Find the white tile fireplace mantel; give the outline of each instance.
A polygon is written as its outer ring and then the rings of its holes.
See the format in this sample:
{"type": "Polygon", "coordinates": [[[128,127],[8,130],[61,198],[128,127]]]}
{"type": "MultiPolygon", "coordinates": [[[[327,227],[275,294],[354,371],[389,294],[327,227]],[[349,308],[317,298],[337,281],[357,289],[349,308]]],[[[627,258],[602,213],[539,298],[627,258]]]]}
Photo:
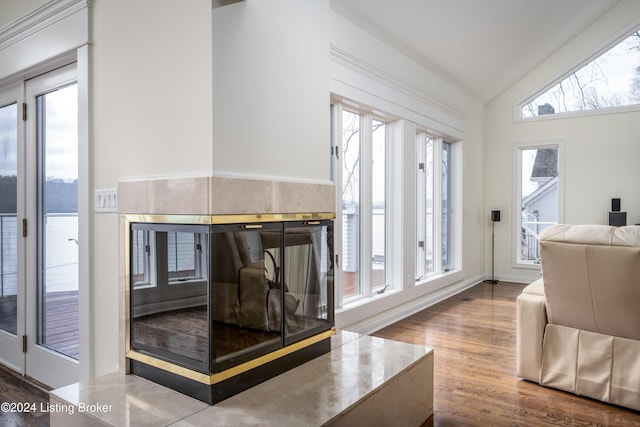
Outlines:
{"type": "Polygon", "coordinates": [[[201,177],[171,178],[121,181],[118,186],[118,209],[121,214],[175,215],[225,215],[270,214],[325,212],[335,212],[335,187],[333,183],[300,182],[217,176],[203,176],[201,177]]]}

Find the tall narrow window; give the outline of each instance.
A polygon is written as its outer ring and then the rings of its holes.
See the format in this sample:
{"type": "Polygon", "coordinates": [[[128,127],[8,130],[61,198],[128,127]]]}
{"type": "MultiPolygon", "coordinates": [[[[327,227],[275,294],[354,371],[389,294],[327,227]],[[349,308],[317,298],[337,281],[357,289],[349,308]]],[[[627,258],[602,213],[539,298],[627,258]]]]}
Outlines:
{"type": "Polygon", "coordinates": [[[386,281],[385,273],[386,233],[386,128],[384,123],[377,120],[372,120],[372,164],[371,168],[372,182],[371,227],[372,244],[371,247],[372,251],[371,258],[372,262],[371,275],[371,289],[377,289],[385,286],[386,281]]]}
{"type": "Polygon", "coordinates": [[[342,195],[342,298],[348,298],[360,294],[360,230],[360,115],[347,111],[342,112],[342,148],[341,152],[342,166],[341,174],[342,182],[341,194],[342,195]]]}
{"type": "Polygon", "coordinates": [[[441,230],[442,258],[442,270],[447,271],[452,267],[451,256],[452,247],[451,243],[452,231],[452,185],[452,143],[442,142],[442,154],[441,185],[442,183],[441,194],[442,209],[441,230]]]}
{"type": "Polygon", "coordinates": [[[428,275],[436,273],[445,273],[455,269],[456,253],[456,244],[453,232],[455,228],[456,219],[454,213],[454,182],[455,176],[454,163],[454,144],[421,132],[417,136],[416,158],[418,162],[416,180],[416,282],[423,282],[428,279],[428,275]]]}
{"type": "Polygon", "coordinates": [[[539,264],[538,242],[537,237],[541,231],[550,225],[558,223],[560,219],[560,206],[559,146],[533,146],[531,147],[518,147],[516,159],[519,172],[519,209],[517,241],[517,262],[523,264],[539,264]]]}
{"type": "Polygon", "coordinates": [[[340,251],[338,265],[341,273],[336,280],[338,300],[338,306],[360,298],[383,293],[387,285],[387,266],[388,224],[389,218],[387,210],[388,160],[387,124],[379,117],[364,111],[342,109],[342,104],[336,104],[332,109],[332,123],[335,127],[333,133],[334,143],[340,144],[332,148],[339,166],[334,168],[335,174],[334,178],[340,191],[338,213],[341,224],[340,251]]]}
{"type": "Polygon", "coordinates": [[[433,150],[434,140],[429,136],[423,133],[418,135],[417,140],[417,150],[418,166],[416,180],[416,196],[417,204],[416,227],[417,236],[416,255],[416,279],[421,280],[429,274],[434,272],[434,185],[433,150]]]}

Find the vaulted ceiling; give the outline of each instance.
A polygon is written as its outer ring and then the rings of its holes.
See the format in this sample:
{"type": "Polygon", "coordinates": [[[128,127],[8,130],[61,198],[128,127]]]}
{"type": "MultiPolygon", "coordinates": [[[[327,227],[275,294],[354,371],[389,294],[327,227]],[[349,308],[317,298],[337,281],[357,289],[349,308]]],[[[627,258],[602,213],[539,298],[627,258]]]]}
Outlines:
{"type": "Polygon", "coordinates": [[[484,103],[488,103],[613,7],[620,0],[331,0],[331,6],[333,10],[400,51],[422,65],[444,77],[484,103]]]}

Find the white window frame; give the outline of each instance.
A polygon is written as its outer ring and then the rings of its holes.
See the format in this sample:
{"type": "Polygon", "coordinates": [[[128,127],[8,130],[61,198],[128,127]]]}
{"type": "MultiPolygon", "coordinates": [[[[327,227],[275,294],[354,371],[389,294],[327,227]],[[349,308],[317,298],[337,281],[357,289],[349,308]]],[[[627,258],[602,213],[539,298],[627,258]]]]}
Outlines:
{"type": "MultiPolygon", "coordinates": [[[[179,285],[192,282],[199,282],[207,279],[206,259],[205,252],[201,249],[206,245],[202,241],[202,233],[193,233],[194,237],[193,247],[194,271],[193,276],[174,278],[168,277],[168,285],[179,285]]],[[[169,240],[167,235],[167,255],[169,252],[169,240]]],[[[169,233],[176,233],[176,239],[179,232],[172,231],[169,233]]],[[[166,272],[169,276],[172,271],[166,272]]],[[[177,250],[177,240],[176,243],[176,252],[177,250]]]]}
{"type": "MultiPolygon", "coordinates": [[[[194,275],[180,278],[169,278],[171,271],[161,272],[157,271],[157,259],[160,255],[157,246],[156,233],[151,230],[136,230],[143,233],[143,240],[146,247],[143,261],[144,265],[144,278],[133,285],[133,289],[153,288],[165,283],[169,286],[178,286],[193,283],[198,283],[207,280],[208,274],[207,251],[202,249],[209,243],[202,241],[202,233],[194,233],[194,275]]],[[[169,240],[167,235],[167,248],[163,252],[169,253],[168,240],[169,240]]],[[[175,233],[173,230],[167,233],[175,233]]]]}
{"type": "Polygon", "coordinates": [[[627,112],[640,111],[640,104],[629,104],[596,109],[588,109],[564,112],[557,112],[553,114],[539,115],[527,117],[523,114],[523,110],[527,104],[550,90],[559,83],[565,80],[578,71],[608,52],[630,36],[635,32],[640,30],[640,19],[636,19],[615,34],[595,47],[595,52],[588,55],[579,57],[574,63],[575,65],[568,71],[560,75],[556,75],[552,81],[536,92],[518,103],[513,103],[513,116],[514,122],[526,122],[544,120],[550,120],[580,117],[586,117],[595,115],[610,114],[613,112],[627,112]]]}
{"type": "Polygon", "coordinates": [[[155,262],[151,262],[152,257],[152,253],[154,253],[155,242],[154,235],[148,230],[137,230],[142,233],[143,237],[144,252],[143,265],[143,279],[134,283],[132,288],[136,289],[152,287],[156,286],[155,276],[156,278],[155,267],[155,262]]]}
{"type": "MultiPolygon", "coordinates": [[[[423,147],[427,136],[433,141],[433,156],[432,160],[433,176],[433,271],[427,273],[424,268],[426,253],[418,248],[420,237],[416,242],[416,267],[416,285],[422,285],[428,283],[432,280],[461,270],[461,249],[460,232],[462,224],[459,206],[462,205],[460,163],[459,158],[461,154],[459,149],[460,143],[446,141],[441,137],[434,136],[424,131],[419,131],[416,136],[416,146],[417,164],[424,163],[426,169],[426,153],[423,147]],[[451,223],[450,232],[450,262],[448,267],[443,267],[442,246],[442,216],[443,212],[442,201],[442,159],[443,146],[446,142],[451,144],[451,168],[449,172],[451,181],[450,193],[451,215],[449,219],[451,223]]],[[[416,199],[416,235],[423,236],[426,227],[424,219],[426,215],[426,207],[416,199]]],[[[416,170],[418,186],[418,191],[426,191],[426,171],[420,170],[417,165],[416,170]]]]}
{"type": "Polygon", "coordinates": [[[376,114],[363,109],[337,102],[332,104],[332,120],[334,132],[332,146],[332,173],[336,185],[337,197],[335,238],[336,252],[338,256],[338,270],[334,279],[336,308],[341,308],[346,305],[353,304],[376,295],[390,294],[391,290],[399,288],[390,284],[389,276],[390,266],[390,257],[386,255],[389,248],[389,232],[392,219],[388,208],[389,204],[388,199],[390,184],[390,141],[389,120],[380,113],[376,114]],[[358,115],[360,119],[359,129],[360,167],[359,183],[360,187],[360,194],[359,251],[359,294],[344,298],[342,292],[342,259],[343,247],[342,232],[343,228],[342,211],[342,199],[339,195],[343,185],[341,161],[342,145],[342,115],[345,110],[358,115]],[[373,264],[371,257],[373,244],[371,215],[373,202],[372,197],[372,167],[363,169],[363,165],[372,165],[372,126],[374,120],[383,122],[385,126],[385,196],[385,276],[384,283],[390,286],[379,294],[383,287],[375,288],[371,287],[371,272],[373,264]]]}
{"type": "Polygon", "coordinates": [[[540,264],[535,262],[523,260],[521,258],[521,253],[522,203],[522,151],[534,149],[557,148],[558,154],[558,223],[564,223],[564,141],[543,141],[541,142],[526,142],[514,144],[513,153],[514,174],[513,178],[514,186],[513,192],[514,198],[513,213],[514,211],[512,236],[513,238],[512,267],[525,269],[540,270],[540,264]]]}
{"type": "MultiPolygon", "coordinates": [[[[369,164],[371,159],[371,146],[365,142],[371,133],[372,119],[380,120],[386,123],[386,202],[385,219],[386,227],[385,282],[390,286],[381,293],[369,286],[370,281],[371,261],[368,256],[359,256],[360,292],[357,296],[343,298],[341,273],[336,274],[335,281],[336,306],[339,311],[347,310],[378,299],[404,291],[414,286],[420,286],[428,290],[437,290],[462,278],[462,206],[463,170],[462,166],[463,142],[453,137],[444,137],[415,124],[388,114],[376,112],[349,100],[337,99],[332,104],[332,174],[337,190],[335,253],[340,257],[343,252],[342,229],[343,231],[341,190],[342,116],[343,109],[360,115],[360,164],[369,164]],[[429,135],[434,140],[434,241],[434,258],[435,272],[416,279],[416,248],[418,244],[416,229],[417,204],[415,187],[407,185],[407,178],[415,183],[419,164],[416,148],[416,138],[420,133],[429,135]],[[444,143],[451,143],[450,198],[451,208],[450,219],[450,259],[449,268],[442,267],[442,152],[444,143]],[[413,146],[407,145],[408,141],[402,134],[412,128],[413,146]],[[408,215],[406,208],[410,203],[412,212],[408,215]],[[411,246],[412,252],[406,251],[411,246]]],[[[369,230],[371,226],[369,215],[371,204],[371,170],[360,173],[360,230],[369,230]]],[[[360,254],[371,253],[371,233],[361,232],[360,237],[360,254]]],[[[342,270],[342,260],[338,259],[338,271],[342,270]]]]}

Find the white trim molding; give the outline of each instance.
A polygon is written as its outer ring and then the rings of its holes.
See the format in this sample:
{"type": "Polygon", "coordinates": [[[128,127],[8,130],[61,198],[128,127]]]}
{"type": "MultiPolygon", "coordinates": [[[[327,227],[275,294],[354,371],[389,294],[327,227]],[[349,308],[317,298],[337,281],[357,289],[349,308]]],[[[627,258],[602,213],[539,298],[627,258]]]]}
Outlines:
{"type": "Polygon", "coordinates": [[[413,89],[379,68],[332,45],[330,49],[330,88],[332,94],[351,99],[357,99],[369,104],[373,104],[387,112],[412,121],[419,125],[453,137],[459,139],[464,139],[466,132],[467,115],[413,89]],[[358,81],[357,86],[353,83],[358,81]]]}
{"type": "Polygon", "coordinates": [[[89,42],[90,34],[89,27],[90,23],[89,10],[93,5],[93,0],[55,0],[48,3],[0,29],[0,85],[13,78],[23,78],[26,69],[30,71],[42,63],[51,61],[89,42]]]}
{"type": "Polygon", "coordinates": [[[343,313],[336,313],[336,326],[339,328],[362,334],[370,334],[438,303],[476,285],[484,279],[484,275],[478,275],[451,285],[433,292],[428,293],[420,297],[410,299],[404,303],[397,305],[361,320],[354,323],[349,324],[343,313]]]}

